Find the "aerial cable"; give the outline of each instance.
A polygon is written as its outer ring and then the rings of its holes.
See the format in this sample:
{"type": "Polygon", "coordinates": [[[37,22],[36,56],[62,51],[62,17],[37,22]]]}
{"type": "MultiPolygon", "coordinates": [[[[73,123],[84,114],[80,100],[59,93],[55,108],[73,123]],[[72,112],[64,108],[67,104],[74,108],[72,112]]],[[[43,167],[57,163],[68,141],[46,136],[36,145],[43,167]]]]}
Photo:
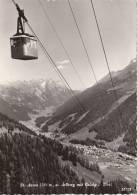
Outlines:
{"type": "Polygon", "coordinates": [[[83,108],[81,109],[85,111],[84,112],[86,111],[85,107],[82,105],[79,99],[75,94],[71,88],[69,84],[62,73],[61,72],[52,58],[48,52],[39,38],[34,31],[29,23],[27,21],[27,24],[31,31],[35,36],[37,39],[39,43],[39,44],[48,58],[51,63],[56,71],[57,71],[60,77],[61,79],[62,77],[62,79],[65,83],[67,87],[73,98],[75,98],[75,99],[80,107],[83,108]]]}
{"type": "MultiPolygon", "coordinates": [[[[78,104],[80,107],[84,112],[87,111],[86,109],[81,103],[79,99],[75,94],[71,88],[69,84],[63,75],[58,68],[56,64],[50,55],[41,41],[37,35],[34,31],[30,24],[29,23],[26,17],[25,16],[24,14],[24,18],[25,22],[28,26],[31,31],[37,39],[37,42],[38,40],[40,46],[44,53],[46,55],[53,66],[53,67],[58,74],[61,79],[63,80],[66,85],[67,88],[71,95],[74,99],[77,104],[78,102],[78,104]]],[[[14,0],[12,0],[13,4],[16,6],[17,10],[21,10],[19,6],[18,7],[18,3],[17,5],[14,0]]]]}
{"type": "MultiPolygon", "coordinates": [[[[108,61],[108,60],[105,48],[103,40],[101,33],[101,32],[98,21],[96,13],[93,2],[93,0],[90,0],[90,1],[93,11],[94,16],[96,23],[99,35],[99,36],[101,43],[103,51],[105,58],[106,63],[108,70],[110,78],[111,83],[112,85],[114,96],[116,101],[118,101],[119,98],[118,97],[117,93],[115,89],[115,87],[112,76],[108,61]]],[[[120,124],[120,128],[121,127],[122,119],[122,113],[120,108],[118,106],[118,110],[120,115],[120,122],[119,120],[120,124]]]]}
{"type": "Polygon", "coordinates": [[[41,1],[42,0],[40,0],[38,1],[47,19],[52,28],[52,29],[56,36],[60,44],[64,50],[65,53],[69,61],[72,66],[72,68],[73,68],[75,73],[78,77],[79,80],[85,89],[85,85],[81,79],[81,78],[72,60],[67,50],[64,45],[64,44],[59,35],[52,22],[46,10],[41,1]]]}
{"type": "Polygon", "coordinates": [[[71,0],[68,0],[68,2],[72,15],[77,28],[78,32],[79,35],[83,46],[88,60],[90,66],[95,80],[96,82],[97,83],[98,83],[94,70],[89,56],[88,53],[88,52],[85,45],[83,38],[78,25],[77,21],[75,17],[75,15],[72,8],[70,1],[71,0]]]}
{"type": "MultiPolygon", "coordinates": [[[[75,16],[73,9],[69,0],[68,1],[68,3],[73,17],[75,24],[77,28],[78,33],[80,37],[82,44],[86,54],[88,61],[92,71],[96,84],[99,90],[102,90],[102,92],[105,92],[101,89],[101,85],[98,81],[96,75],[91,61],[86,47],[84,41],[80,30],[75,16]]],[[[105,105],[105,102],[103,98],[101,96],[101,99],[104,105],[105,105]]]]}
{"type": "MultiPolygon", "coordinates": [[[[93,2],[94,1],[90,0],[91,5],[93,10],[93,12],[95,19],[98,31],[101,43],[103,51],[105,58],[105,59],[109,73],[111,82],[112,83],[112,87],[115,88],[115,87],[112,77],[111,72],[108,61],[105,49],[104,44],[101,33],[99,25],[96,14],[93,2]]],[[[116,99],[118,99],[116,91],[114,89],[114,94],[116,99]]]]}
{"type": "Polygon", "coordinates": [[[86,47],[84,41],[83,37],[82,36],[81,32],[78,25],[74,12],[70,2],[70,0],[68,0],[68,3],[73,17],[75,24],[77,28],[78,33],[79,35],[84,49],[88,60],[88,62],[91,68],[95,81],[98,88],[99,89],[101,90],[101,84],[98,82],[94,69],[90,58],[86,47]]]}
{"type": "MultiPolygon", "coordinates": [[[[88,61],[92,71],[96,84],[98,88],[103,94],[102,96],[99,96],[101,101],[102,101],[102,104],[106,111],[107,111],[107,106],[105,101],[104,96],[106,93],[106,91],[102,89],[102,87],[100,83],[98,82],[93,66],[88,53],[87,49],[85,45],[84,40],[81,33],[80,29],[75,16],[73,9],[71,5],[70,0],[68,0],[68,4],[72,14],[75,24],[77,28],[78,33],[80,37],[82,44],[86,54],[88,61]]],[[[112,123],[111,119],[110,122],[112,127],[113,126],[112,123]]]]}

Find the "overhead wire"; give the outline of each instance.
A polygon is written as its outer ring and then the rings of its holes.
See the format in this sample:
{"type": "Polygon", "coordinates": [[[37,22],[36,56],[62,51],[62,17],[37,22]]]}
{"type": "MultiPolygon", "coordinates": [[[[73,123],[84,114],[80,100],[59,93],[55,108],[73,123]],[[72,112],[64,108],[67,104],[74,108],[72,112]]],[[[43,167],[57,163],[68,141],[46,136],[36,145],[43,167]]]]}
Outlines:
{"type": "MultiPolygon", "coordinates": [[[[89,56],[87,49],[85,45],[84,40],[81,33],[80,29],[75,16],[73,9],[71,5],[70,0],[68,0],[68,4],[72,14],[72,16],[74,20],[75,24],[77,28],[78,33],[82,43],[84,49],[86,54],[86,56],[88,60],[88,62],[92,71],[96,84],[98,88],[101,92],[105,93],[102,89],[101,85],[98,81],[94,70],[93,65],[89,56]]],[[[102,106],[105,106],[105,110],[107,107],[105,101],[103,97],[104,96],[100,96],[101,100],[102,101],[104,105],[102,106]]]]}
{"type": "Polygon", "coordinates": [[[39,44],[50,61],[54,68],[56,70],[60,77],[65,83],[69,91],[72,96],[76,101],[77,104],[78,102],[78,104],[82,109],[85,113],[86,110],[85,107],[82,105],[79,99],[75,94],[73,90],[71,88],[69,84],[64,76],[59,69],[54,61],[50,55],[41,41],[34,31],[29,23],[27,21],[27,24],[31,31],[35,36],[37,39],[39,43],[39,44]]]}
{"type": "Polygon", "coordinates": [[[71,5],[70,0],[68,0],[68,4],[72,14],[75,24],[77,28],[78,32],[79,35],[83,46],[88,60],[90,66],[95,80],[96,82],[97,84],[98,82],[94,71],[93,66],[90,59],[88,52],[83,39],[82,35],[77,22],[73,9],[71,5]]]}
{"type": "MultiPolygon", "coordinates": [[[[41,48],[46,56],[47,56],[53,67],[58,74],[61,79],[62,80],[63,80],[66,86],[72,97],[75,101],[80,107],[84,112],[87,111],[86,109],[81,103],[79,99],[75,94],[73,90],[71,88],[69,84],[62,73],[61,72],[54,61],[50,55],[42,42],[39,38],[37,34],[35,32],[32,27],[29,23],[27,19],[26,19],[25,23],[27,24],[30,30],[34,35],[37,39],[37,41],[38,41],[41,48]]],[[[17,7],[16,8],[18,7],[19,8],[18,4],[14,2],[16,1],[12,0],[13,4],[17,7]]]]}
{"type": "Polygon", "coordinates": [[[48,21],[51,26],[53,31],[55,34],[55,35],[63,49],[65,53],[65,54],[67,57],[74,71],[83,87],[85,88],[85,85],[81,79],[81,78],[72,60],[66,48],[65,47],[65,46],[55,27],[53,24],[53,23],[50,18],[47,11],[43,5],[41,0],[38,1],[43,11],[43,12],[45,15],[48,21]]]}
{"type": "MultiPolygon", "coordinates": [[[[74,21],[78,32],[80,38],[84,49],[86,54],[86,56],[88,60],[88,62],[92,71],[96,84],[96,85],[98,88],[101,93],[102,91],[102,95],[100,96],[99,96],[102,103],[101,103],[103,106],[105,110],[106,112],[108,107],[107,105],[105,101],[105,100],[104,96],[106,95],[106,91],[102,89],[102,87],[100,83],[98,81],[94,70],[93,65],[89,56],[88,51],[87,49],[82,35],[78,24],[77,21],[77,20],[74,13],[73,9],[71,5],[70,0],[68,0],[68,4],[72,15],[74,21]]],[[[113,125],[114,121],[113,123],[111,119],[110,122],[112,128],[113,126],[113,125]]]]}
{"type": "MultiPolygon", "coordinates": [[[[111,71],[109,65],[108,60],[105,49],[104,44],[101,33],[99,25],[97,18],[96,13],[93,2],[92,0],[90,0],[90,1],[93,11],[94,16],[96,23],[99,35],[102,47],[105,58],[106,63],[108,70],[110,78],[112,85],[113,88],[115,88],[115,87],[111,73],[111,71]]],[[[116,99],[118,99],[116,91],[114,89],[114,94],[116,99]]]]}
{"type": "MultiPolygon", "coordinates": [[[[93,2],[93,0],[90,0],[91,5],[93,12],[97,28],[98,32],[102,47],[105,59],[109,74],[111,83],[113,89],[113,93],[116,101],[118,101],[119,98],[118,97],[117,93],[115,89],[115,84],[114,84],[110,68],[106,52],[102,36],[101,31],[99,25],[99,24],[96,13],[95,8],[93,2]]],[[[121,129],[122,126],[122,122],[123,118],[122,117],[122,113],[120,107],[118,107],[118,110],[120,118],[119,123],[121,129]]]]}

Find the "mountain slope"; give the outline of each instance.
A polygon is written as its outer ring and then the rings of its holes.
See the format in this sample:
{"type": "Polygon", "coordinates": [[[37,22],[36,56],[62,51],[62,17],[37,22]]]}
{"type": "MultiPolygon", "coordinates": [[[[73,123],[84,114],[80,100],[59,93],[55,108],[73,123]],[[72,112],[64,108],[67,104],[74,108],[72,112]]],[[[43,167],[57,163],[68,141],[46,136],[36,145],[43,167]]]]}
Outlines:
{"type": "MultiPolygon", "coordinates": [[[[53,150],[52,145],[50,145],[51,141],[45,138],[40,138],[33,132],[26,127],[19,123],[1,114],[0,115],[0,174],[0,193],[7,193],[7,184],[10,191],[9,193],[29,193],[27,188],[21,188],[21,182],[23,185],[45,183],[50,183],[52,184],[57,183],[70,182],[74,183],[79,181],[77,175],[66,166],[61,166],[57,154],[53,150]]],[[[33,188],[33,192],[37,192],[33,188]]],[[[55,143],[54,146],[55,149],[55,143]]]]}
{"type": "MultiPolygon", "coordinates": [[[[81,110],[79,106],[71,99],[58,108],[52,117],[46,121],[45,125],[41,125],[43,131],[49,131],[52,126],[52,131],[69,135],[69,139],[85,140],[88,138],[94,141],[104,141],[111,142],[117,139],[123,135],[123,138],[119,147],[123,145],[123,148],[128,145],[130,147],[132,140],[135,149],[135,139],[136,132],[135,128],[136,114],[136,78],[137,68],[136,70],[137,62],[132,60],[131,63],[124,69],[117,72],[112,72],[115,89],[111,86],[110,78],[107,76],[100,81],[101,86],[104,91],[100,91],[96,85],[88,89],[81,93],[77,96],[82,104],[85,108],[85,111],[81,110]],[[114,90],[116,91],[118,99],[114,98],[114,90]],[[102,101],[102,97],[105,100],[105,106],[102,101]],[[129,141],[129,136],[134,139],[129,141]]],[[[133,147],[129,149],[131,153],[133,147]]]]}

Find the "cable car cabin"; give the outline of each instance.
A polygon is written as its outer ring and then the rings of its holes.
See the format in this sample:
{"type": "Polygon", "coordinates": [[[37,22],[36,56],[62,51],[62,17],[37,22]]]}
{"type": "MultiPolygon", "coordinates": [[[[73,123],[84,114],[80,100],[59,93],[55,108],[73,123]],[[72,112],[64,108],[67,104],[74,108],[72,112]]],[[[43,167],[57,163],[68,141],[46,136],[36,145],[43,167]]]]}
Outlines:
{"type": "Polygon", "coordinates": [[[11,56],[13,59],[28,60],[38,59],[37,42],[37,41],[34,36],[26,34],[20,34],[18,35],[14,35],[14,36],[10,38],[11,50],[11,56]]]}

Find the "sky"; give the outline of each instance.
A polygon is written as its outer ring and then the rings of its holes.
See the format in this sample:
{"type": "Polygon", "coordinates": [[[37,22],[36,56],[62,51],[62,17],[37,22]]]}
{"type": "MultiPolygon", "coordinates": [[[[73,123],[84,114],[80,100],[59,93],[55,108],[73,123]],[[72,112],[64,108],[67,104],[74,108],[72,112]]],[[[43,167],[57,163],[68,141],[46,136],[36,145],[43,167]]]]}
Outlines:
{"type": "MultiPolygon", "coordinates": [[[[95,82],[93,75],[84,50],[75,24],[69,8],[67,0],[41,0],[41,1],[49,16],[70,57],[81,79],[79,79],[59,42],[48,21],[38,0],[15,0],[24,11],[27,18],[34,30],[54,60],[59,69],[70,85],[72,89],[83,89],[92,86],[95,82]]],[[[109,63],[111,71],[116,71],[122,69],[129,64],[130,61],[135,58],[136,54],[136,4],[135,0],[93,0],[102,35],[109,63]]],[[[3,83],[7,81],[26,80],[38,79],[42,78],[47,79],[52,79],[56,81],[62,82],[49,61],[39,46],[38,47],[38,52],[39,56],[38,60],[26,61],[11,59],[10,42],[10,37],[16,33],[17,12],[11,0],[0,0],[0,76],[0,83],[3,83]]],[[[99,38],[97,29],[90,2],[90,0],[70,0],[73,9],[92,64],[98,80],[107,74],[108,72],[99,38]]],[[[30,31],[26,27],[26,31],[30,31]]]]}

